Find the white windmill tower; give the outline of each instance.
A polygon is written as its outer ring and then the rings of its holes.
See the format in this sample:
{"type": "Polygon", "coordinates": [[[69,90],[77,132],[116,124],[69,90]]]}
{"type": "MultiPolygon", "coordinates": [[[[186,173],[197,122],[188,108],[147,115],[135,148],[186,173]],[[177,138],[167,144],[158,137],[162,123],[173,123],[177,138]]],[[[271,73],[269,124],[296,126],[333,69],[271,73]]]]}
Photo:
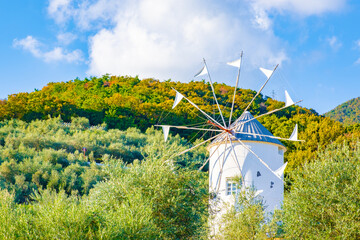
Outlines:
{"type": "Polygon", "coordinates": [[[297,141],[297,125],[296,125],[290,139],[283,139],[272,135],[257,119],[262,116],[277,112],[299,102],[294,103],[287,92],[285,91],[286,102],[285,106],[267,113],[254,117],[247,111],[255,99],[266,85],[270,79],[277,66],[272,70],[260,68],[267,78],[265,82],[238,119],[232,122],[232,116],[237,87],[239,80],[241,63],[241,59],[228,63],[228,64],[239,68],[228,124],[226,123],[218,103],[208,69],[205,60],[203,69],[195,76],[207,74],[209,79],[215,101],[221,117],[221,124],[202,110],[195,104],[176,90],[176,96],[173,108],[184,98],[208,119],[207,123],[217,128],[213,129],[181,126],[157,125],[163,128],[165,139],[166,140],[171,127],[175,128],[219,132],[216,136],[210,138],[178,154],[180,155],[208,142],[212,141],[208,147],[210,156],[200,169],[202,169],[209,161],[209,188],[210,192],[215,194],[218,205],[219,211],[215,217],[215,223],[226,210],[223,206],[233,203],[234,199],[233,195],[239,188],[239,183],[243,189],[250,188],[255,188],[260,196],[263,197],[268,213],[280,207],[283,200],[283,173],[286,166],[284,163],[284,153],[287,149],[279,140],[286,140],[297,141]],[[234,178],[240,176],[242,183],[234,182],[234,178]]]}

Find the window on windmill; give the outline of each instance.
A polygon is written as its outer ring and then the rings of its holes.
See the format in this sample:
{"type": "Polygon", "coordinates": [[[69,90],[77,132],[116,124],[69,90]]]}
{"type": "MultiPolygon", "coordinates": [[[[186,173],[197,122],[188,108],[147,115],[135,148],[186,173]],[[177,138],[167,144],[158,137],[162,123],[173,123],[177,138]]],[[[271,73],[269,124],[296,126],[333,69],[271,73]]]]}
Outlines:
{"type": "Polygon", "coordinates": [[[260,177],[261,175],[260,171],[257,171],[257,177],[260,177]]]}
{"type": "Polygon", "coordinates": [[[273,188],[274,184],[275,183],[271,181],[270,188],[273,188]]]}
{"type": "Polygon", "coordinates": [[[235,194],[237,193],[239,188],[239,184],[232,180],[227,180],[226,185],[226,195],[230,195],[235,194]]]}
{"type": "Polygon", "coordinates": [[[284,154],[284,150],[280,147],[278,147],[278,153],[279,155],[283,155],[284,154]]]}

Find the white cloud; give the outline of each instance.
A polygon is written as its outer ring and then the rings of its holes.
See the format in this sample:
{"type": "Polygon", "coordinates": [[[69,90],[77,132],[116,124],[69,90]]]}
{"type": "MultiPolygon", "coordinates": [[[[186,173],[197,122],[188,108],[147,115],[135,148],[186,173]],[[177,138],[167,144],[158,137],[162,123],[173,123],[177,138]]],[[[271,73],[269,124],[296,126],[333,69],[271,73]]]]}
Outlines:
{"type": "Polygon", "coordinates": [[[94,27],[99,27],[106,23],[111,22],[114,17],[119,10],[126,1],[126,0],[121,1],[119,0],[92,0],[94,1],[82,0],[77,1],[69,0],[49,0],[49,3],[47,11],[50,17],[51,17],[59,24],[66,24],[69,20],[73,19],[77,27],[82,30],[93,30],[94,27]]]}
{"type": "Polygon", "coordinates": [[[336,12],[342,9],[348,0],[287,0],[248,0],[251,4],[253,8],[254,14],[254,21],[257,25],[259,27],[263,29],[269,29],[271,25],[271,21],[268,15],[271,12],[276,12],[282,14],[287,13],[291,13],[300,16],[306,17],[312,15],[318,15],[329,12],[336,12]]]}
{"type": "MultiPolygon", "coordinates": [[[[305,17],[340,10],[345,4],[347,0],[302,0],[249,0],[237,2],[233,5],[236,9],[226,9],[227,4],[204,0],[184,0],[180,1],[172,0],[80,0],[76,1],[66,0],[49,0],[48,14],[59,23],[64,24],[71,20],[79,30],[91,30],[93,35],[89,37],[89,74],[96,75],[107,73],[123,75],[138,75],[142,77],[155,77],[161,79],[189,80],[190,73],[200,66],[202,57],[214,62],[232,60],[243,49],[249,66],[272,65],[288,60],[283,41],[275,36],[272,30],[272,22],[269,14],[274,12],[282,14],[289,13],[305,17]]],[[[339,47],[339,41],[328,41],[332,47],[339,47]]],[[[66,54],[57,53],[61,56],[66,54]]]]}
{"type": "Polygon", "coordinates": [[[342,46],[342,44],[338,39],[336,36],[332,36],[332,37],[326,39],[327,42],[332,49],[336,51],[342,46]]]}
{"type": "Polygon", "coordinates": [[[48,11],[49,14],[54,18],[57,23],[62,23],[66,21],[70,16],[72,11],[70,5],[72,0],[49,0],[48,11]]]}
{"type": "Polygon", "coordinates": [[[19,39],[14,39],[13,44],[14,47],[19,47],[25,50],[30,52],[32,55],[45,61],[45,62],[64,61],[71,63],[74,62],[78,62],[83,61],[82,53],[79,49],[69,52],[68,52],[62,48],[58,47],[56,47],[52,50],[48,51],[45,51],[41,50],[42,46],[42,44],[36,39],[31,36],[27,36],[26,38],[18,40],[19,39]]]}
{"type": "Polygon", "coordinates": [[[64,49],[60,48],[61,47],[57,47],[52,50],[47,52],[45,52],[43,53],[43,57],[46,62],[60,61],[73,62],[77,62],[82,60],[82,52],[79,50],[78,49],[71,52],[65,52],[64,49]]]}
{"type": "Polygon", "coordinates": [[[57,35],[58,42],[62,44],[67,45],[71,43],[77,39],[77,36],[75,34],[68,32],[64,33],[61,33],[57,35]]]}
{"type": "Polygon", "coordinates": [[[296,0],[251,0],[256,6],[267,11],[271,10],[275,10],[279,12],[290,12],[306,16],[320,14],[328,12],[336,12],[340,10],[340,9],[344,7],[347,0],[301,0],[302,1],[296,0]]]}
{"type": "Polygon", "coordinates": [[[257,27],[258,26],[260,29],[265,30],[270,29],[272,25],[272,22],[268,16],[268,15],[264,9],[260,8],[255,5],[253,6],[254,14],[254,19],[253,21],[257,27]]]}
{"type": "Polygon", "coordinates": [[[13,44],[14,47],[20,47],[28,51],[36,57],[40,57],[42,54],[40,50],[39,49],[40,45],[41,45],[39,41],[31,36],[27,36],[26,38],[18,40],[19,39],[14,39],[13,44]]]}
{"type": "Polygon", "coordinates": [[[89,73],[93,75],[100,75],[106,73],[147,77],[153,77],[161,79],[187,80],[200,65],[201,60],[204,56],[210,63],[229,60],[238,56],[240,51],[244,49],[249,66],[272,65],[279,63],[287,59],[285,51],[281,45],[280,40],[275,37],[271,31],[264,31],[252,28],[249,18],[240,18],[235,14],[223,11],[219,6],[200,0],[196,1],[185,0],[181,1],[142,0],[124,4],[113,20],[115,26],[111,28],[104,28],[93,36],[90,41],[90,63],[89,73]]]}

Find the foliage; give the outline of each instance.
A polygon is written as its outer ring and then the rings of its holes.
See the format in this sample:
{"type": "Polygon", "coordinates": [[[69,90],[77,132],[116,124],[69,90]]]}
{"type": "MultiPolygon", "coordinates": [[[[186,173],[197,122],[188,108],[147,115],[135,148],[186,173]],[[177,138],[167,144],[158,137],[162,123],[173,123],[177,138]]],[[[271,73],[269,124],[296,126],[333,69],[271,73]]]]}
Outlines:
{"type": "MultiPolygon", "coordinates": [[[[87,117],[92,125],[97,125],[105,122],[109,128],[115,128],[124,130],[130,127],[136,127],[143,131],[159,122],[168,122],[174,125],[185,125],[197,123],[207,124],[204,118],[200,118],[198,112],[189,104],[182,101],[175,109],[171,109],[176,92],[172,88],[177,89],[204,110],[210,113],[216,112],[215,119],[220,117],[213,99],[210,85],[203,81],[184,83],[167,81],[163,82],[153,79],[140,80],[136,77],[105,75],[101,77],[81,80],[77,79],[68,82],[50,83],[41,90],[28,93],[22,93],[10,95],[7,100],[2,100],[0,106],[0,120],[16,118],[27,121],[38,119],[46,119],[50,116],[55,117],[60,115],[64,121],[68,121],[75,116],[87,117]]],[[[225,117],[229,118],[232,96],[234,88],[223,84],[214,83],[214,88],[225,117]]],[[[256,115],[273,109],[277,106],[283,106],[283,103],[270,98],[266,98],[260,94],[251,106],[249,110],[256,115]]],[[[239,89],[234,108],[234,119],[240,115],[257,92],[247,89],[239,89]]],[[[301,107],[293,107],[277,113],[281,116],[289,117],[298,113],[312,113],[312,111],[301,107]]],[[[189,138],[193,137],[192,132],[185,132],[183,136],[189,138]]]]}
{"type": "Polygon", "coordinates": [[[108,222],[112,229],[115,233],[110,234],[111,238],[118,239],[125,235],[133,236],[134,239],[153,239],[157,238],[166,239],[198,239],[206,222],[207,208],[207,193],[206,174],[195,170],[188,170],[177,167],[170,161],[161,158],[157,159],[144,161],[140,164],[137,160],[130,165],[117,165],[116,167],[112,164],[107,169],[109,176],[109,180],[99,184],[90,192],[89,201],[92,206],[95,214],[100,214],[105,211],[109,212],[109,216],[105,216],[105,221],[108,222]],[[119,235],[118,228],[126,232],[119,235]],[[145,235],[138,235],[145,231],[145,235]],[[132,216],[128,216],[130,211],[132,216]]]}
{"type": "Polygon", "coordinates": [[[220,234],[215,239],[259,239],[263,238],[262,226],[265,221],[265,214],[263,205],[261,200],[255,198],[255,192],[249,189],[239,193],[235,200],[236,204],[233,206],[228,206],[229,210],[222,216],[220,227],[220,234]]]}
{"type": "Polygon", "coordinates": [[[356,124],[356,123],[360,124],[360,97],[358,97],[350,100],[338,106],[324,115],[332,119],[343,123],[346,125],[356,124]]]}
{"type": "Polygon", "coordinates": [[[279,118],[276,115],[266,116],[260,119],[261,123],[271,132],[276,136],[284,138],[288,138],[291,134],[295,124],[298,124],[299,133],[298,138],[305,141],[301,142],[282,141],[287,148],[285,154],[285,159],[288,163],[286,171],[288,173],[308,162],[314,161],[316,158],[318,150],[326,148],[330,143],[342,143],[344,142],[348,145],[353,147],[357,143],[360,136],[360,128],[355,125],[347,127],[340,123],[325,117],[312,114],[297,114],[290,118],[283,117],[279,118]]]}
{"type": "MultiPolygon", "coordinates": [[[[28,122],[37,119],[57,118],[59,114],[66,123],[77,116],[88,118],[89,122],[77,120],[73,125],[85,130],[90,126],[105,123],[108,128],[125,130],[131,127],[135,127],[143,131],[156,124],[188,125],[197,124],[205,126],[208,124],[188,102],[182,101],[175,109],[171,109],[176,92],[172,88],[177,89],[206,112],[215,114],[216,119],[220,118],[212,94],[210,85],[204,81],[193,81],[186,83],[148,79],[139,80],[137,77],[105,75],[99,78],[94,77],[90,79],[76,79],[68,82],[50,83],[41,90],[28,93],[22,93],[10,95],[7,100],[2,100],[0,107],[0,119],[21,119],[28,122]]],[[[275,136],[286,138],[290,136],[295,124],[299,124],[299,135],[306,143],[283,142],[288,149],[285,155],[285,160],[289,161],[288,172],[315,157],[317,149],[325,146],[333,142],[341,142],[345,140],[352,143],[360,133],[360,128],[351,130],[336,122],[318,115],[314,110],[293,106],[259,119],[275,136]]],[[[224,84],[214,83],[214,87],[220,106],[223,111],[225,118],[229,117],[232,98],[234,88],[224,84]]],[[[284,103],[259,94],[249,109],[254,116],[282,107],[284,103]]],[[[256,92],[248,89],[238,89],[235,103],[233,120],[239,117],[256,92]]],[[[191,142],[200,137],[207,138],[211,136],[209,133],[202,135],[195,131],[188,131],[181,129],[171,129],[174,135],[179,133],[191,142]]],[[[120,153],[114,149],[114,153],[106,153],[118,157],[137,159],[143,158],[136,151],[120,153]],[[128,153],[138,156],[124,156],[128,153]]],[[[104,154],[98,149],[91,149],[96,160],[104,154]]],[[[109,151],[108,146],[100,150],[109,151]]],[[[40,138],[37,144],[41,144],[40,138]]]]}
{"type": "Polygon", "coordinates": [[[360,224],[359,209],[360,201],[359,192],[360,186],[360,147],[359,142],[353,152],[348,145],[331,144],[327,149],[319,153],[318,160],[306,164],[302,170],[298,169],[291,174],[293,180],[293,184],[291,190],[285,198],[284,207],[284,220],[286,233],[289,238],[304,239],[360,239],[360,224]]]}
{"type": "MultiPolygon", "coordinates": [[[[181,131],[183,138],[176,134],[181,130],[174,130],[165,145],[161,132],[149,127],[159,122],[177,125],[207,124],[190,105],[183,101],[172,111],[171,107],[175,94],[172,87],[177,89],[208,113],[216,110],[209,83],[201,82],[183,83],[150,79],[140,80],[136,77],[118,77],[106,75],[100,78],[78,79],[64,83],[50,83],[40,91],[10,95],[7,100],[0,100],[0,149],[0,239],[196,239],[207,236],[206,222],[207,200],[206,174],[194,170],[201,166],[208,153],[204,146],[180,156],[176,154],[196,144],[210,135],[181,131]]],[[[283,142],[287,149],[285,159],[288,163],[287,171],[290,193],[286,195],[285,210],[269,217],[265,216],[262,204],[247,197],[240,197],[242,207],[234,208],[225,215],[222,238],[235,239],[277,237],[282,235],[281,218],[286,224],[287,237],[316,239],[320,235],[323,239],[342,238],[358,238],[359,174],[359,150],[360,124],[345,125],[305,108],[294,106],[258,120],[277,137],[288,138],[295,124],[299,125],[299,138],[306,142],[283,142]]],[[[252,114],[257,115],[282,107],[283,103],[259,94],[250,108],[252,114]]],[[[214,88],[225,117],[229,117],[233,88],[216,82],[214,88]]],[[[238,117],[254,95],[255,91],[240,89],[235,104],[234,119],[238,117]]]]}
{"type": "Polygon", "coordinates": [[[277,237],[282,237],[282,224],[281,219],[282,215],[282,211],[276,209],[274,213],[267,213],[262,200],[263,199],[256,195],[255,189],[247,189],[247,191],[241,190],[234,198],[235,205],[227,206],[227,210],[221,217],[219,233],[215,238],[220,239],[273,239],[277,237]]]}
{"type": "MultiPolygon", "coordinates": [[[[174,147],[176,138],[169,138],[173,142],[168,145],[163,145],[158,148],[149,148],[145,150],[147,158],[142,161],[135,160],[130,163],[126,163],[114,158],[104,158],[103,165],[100,170],[105,178],[91,189],[88,195],[81,196],[76,192],[72,191],[70,195],[64,190],[56,191],[50,188],[36,192],[32,195],[32,200],[25,204],[16,204],[16,193],[10,193],[6,190],[0,190],[0,239],[7,239],[155,239],[197,239],[206,234],[208,199],[206,173],[180,166],[172,160],[168,160],[168,156],[178,152],[174,147]]],[[[149,130],[156,134],[151,135],[151,140],[163,140],[162,136],[153,130],[149,130]]]]}
{"type": "MultiPolygon", "coordinates": [[[[96,183],[104,179],[106,174],[98,164],[109,158],[130,163],[137,159],[141,160],[151,154],[161,155],[168,158],[170,151],[165,150],[165,145],[171,148],[172,152],[186,149],[186,141],[178,137],[170,137],[169,141],[165,144],[161,132],[150,129],[142,134],[138,129],[130,128],[124,131],[114,129],[106,130],[106,125],[90,127],[89,122],[86,118],[73,118],[72,123],[65,123],[59,118],[50,118],[46,120],[37,120],[29,123],[14,119],[0,123],[0,187],[14,192],[16,202],[27,202],[32,192],[42,189],[53,189],[57,191],[64,190],[66,194],[87,194],[96,183]],[[83,150],[84,146],[86,148],[85,155],[83,150]]],[[[201,164],[206,155],[206,148],[202,148],[175,159],[183,166],[191,166],[195,168],[201,164]]]]}

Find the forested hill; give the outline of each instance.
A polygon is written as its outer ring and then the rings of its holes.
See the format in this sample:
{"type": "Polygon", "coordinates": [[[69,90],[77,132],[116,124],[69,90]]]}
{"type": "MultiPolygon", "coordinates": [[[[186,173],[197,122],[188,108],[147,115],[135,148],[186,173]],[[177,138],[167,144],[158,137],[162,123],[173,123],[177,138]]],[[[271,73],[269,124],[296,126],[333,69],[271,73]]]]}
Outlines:
{"type": "MultiPolygon", "coordinates": [[[[186,125],[193,124],[206,124],[206,120],[200,116],[198,111],[184,100],[174,109],[171,108],[176,94],[172,88],[176,89],[187,97],[205,111],[212,114],[217,112],[210,85],[204,81],[184,83],[168,81],[162,82],[152,79],[139,80],[137,77],[111,76],[106,75],[102,77],[81,80],[77,79],[68,82],[50,83],[42,89],[32,92],[9,95],[7,100],[0,100],[0,120],[18,119],[28,122],[38,119],[45,119],[61,116],[62,121],[70,122],[72,117],[85,117],[89,119],[91,125],[106,124],[108,128],[113,128],[124,130],[130,127],[136,127],[143,131],[156,124],[186,125]]],[[[360,136],[360,126],[354,126],[346,127],[340,123],[319,115],[315,111],[297,106],[293,106],[286,109],[259,119],[273,134],[282,138],[288,138],[297,122],[299,126],[299,138],[307,141],[303,142],[284,142],[288,149],[285,155],[289,171],[295,167],[314,158],[318,149],[323,148],[332,142],[351,142],[360,136]]],[[[282,107],[284,103],[259,94],[249,109],[254,116],[282,107]]],[[[214,87],[220,106],[223,110],[225,118],[229,117],[233,92],[233,87],[215,83],[214,87]]],[[[240,89],[236,97],[233,120],[239,116],[257,92],[247,89],[240,89]]],[[[187,132],[181,131],[182,136],[190,140],[202,137],[196,132],[187,132]]],[[[172,129],[171,134],[181,133],[172,129]]],[[[214,118],[220,118],[217,113],[214,118]]]]}
{"type": "MultiPolygon", "coordinates": [[[[0,103],[0,239],[207,239],[212,238],[209,234],[209,207],[208,174],[197,169],[207,161],[208,153],[205,144],[177,157],[177,154],[201,142],[202,135],[194,131],[182,133],[171,130],[168,141],[164,141],[162,130],[151,127],[155,123],[181,125],[208,124],[193,106],[183,100],[176,108],[172,110],[176,89],[211,115],[216,112],[210,85],[204,82],[183,83],[150,79],[141,80],[131,77],[104,77],[57,83],[50,83],[41,90],[11,95],[0,103]]],[[[295,239],[300,236],[306,239],[319,239],[359,239],[359,215],[357,210],[359,205],[360,161],[360,124],[346,125],[305,108],[294,106],[258,119],[262,124],[276,136],[288,139],[296,123],[299,127],[299,138],[306,142],[283,141],[287,148],[284,157],[288,164],[286,168],[286,191],[283,211],[274,213],[270,218],[265,217],[266,203],[250,196],[257,196],[251,189],[248,195],[240,190],[237,205],[223,216],[220,230],[224,232],[224,237],[213,237],[217,239],[264,239],[268,238],[295,239]]],[[[282,107],[284,103],[259,95],[250,108],[251,114],[256,115],[282,107]]],[[[225,118],[229,118],[233,88],[222,84],[215,84],[215,90],[225,118]]],[[[236,100],[234,119],[238,117],[257,92],[241,89],[236,100]]]]}
{"type": "MultiPolygon", "coordinates": [[[[176,125],[190,124],[199,121],[203,121],[193,107],[183,102],[173,110],[171,108],[176,94],[172,87],[182,93],[208,113],[217,112],[210,85],[204,81],[185,83],[167,81],[163,82],[152,79],[140,80],[136,77],[119,77],[106,75],[100,78],[94,78],[81,80],[77,79],[68,82],[50,83],[41,90],[36,90],[30,93],[22,93],[10,95],[7,100],[2,100],[0,106],[0,120],[14,118],[29,121],[37,119],[46,119],[50,116],[55,117],[60,115],[65,122],[69,122],[74,115],[89,118],[91,126],[105,122],[109,128],[116,128],[124,130],[130,127],[136,127],[144,130],[160,121],[176,125]]],[[[229,116],[233,91],[232,87],[222,84],[213,84],[225,117],[229,116]]],[[[249,110],[255,115],[269,111],[285,104],[269,98],[264,98],[260,93],[249,110]]],[[[235,104],[234,118],[238,117],[257,92],[250,90],[240,89],[235,104]]],[[[313,113],[313,111],[298,107],[291,107],[277,115],[290,117],[297,113],[313,113]]]]}
{"type": "Polygon", "coordinates": [[[339,121],[347,125],[358,123],[360,123],[360,97],[359,97],[352,99],[338,106],[332,110],[324,114],[326,116],[334,120],[339,121]]]}

